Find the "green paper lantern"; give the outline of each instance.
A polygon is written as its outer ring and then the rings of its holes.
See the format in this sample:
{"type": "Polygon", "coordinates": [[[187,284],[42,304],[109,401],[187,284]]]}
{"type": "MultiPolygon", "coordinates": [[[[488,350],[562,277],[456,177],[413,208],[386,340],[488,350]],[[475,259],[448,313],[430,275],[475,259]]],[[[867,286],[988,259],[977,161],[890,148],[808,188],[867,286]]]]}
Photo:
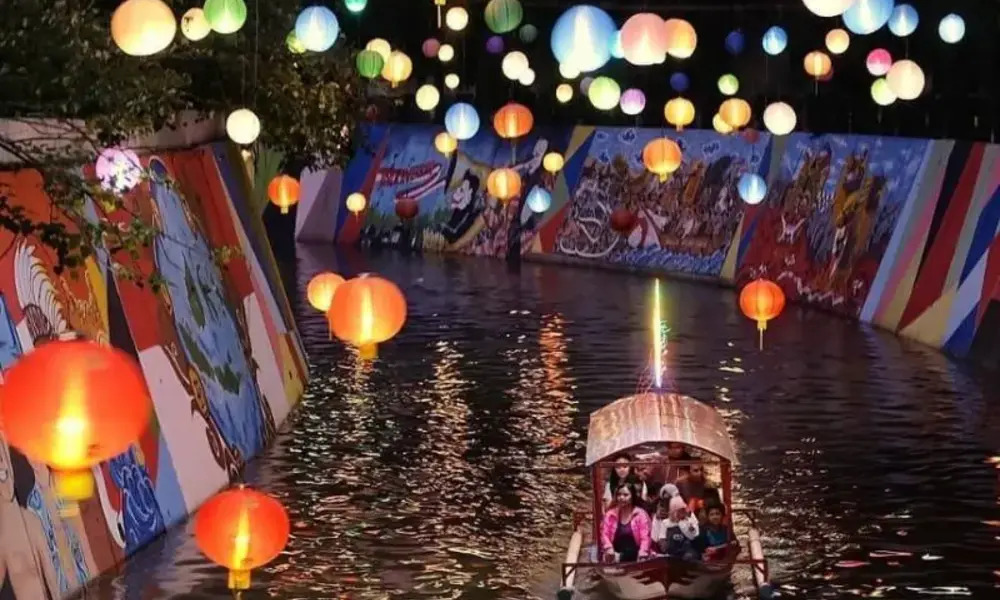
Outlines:
{"type": "Polygon", "coordinates": [[[490,0],[485,9],[485,18],[487,25],[492,32],[499,34],[507,33],[514,30],[521,22],[523,18],[523,8],[518,0],[490,0]]]}
{"type": "Polygon", "coordinates": [[[243,0],[206,0],[203,9],[205,17],[212,29],[221,34],[230,34],[236,32],[244,25],[247,15],[247,8],[243,0]]]}
{"type": "Polygon", "coordinates": [[[359,13],[364,10],[367,4],[367,0],[345,0],[344,4],[348,11],[355,13],[359,13]]]}
{"type": "Polygon", "coordinates": [[[358,53],[356,61],[356,65],[360,75],[368,79],[373,79],[381,74],[384,64],[384,58],[377,51],[371,50],[363,50],[358,53]]]}
{"type": "Polygon", "coordinates": [[[725,74],[719,78],[717,83],[719,91],[724,95],[729,96],[735,95],[739,89],[739,82],[736,76],[732,74],[725,74]]]}
{"type": "Polygon", "coordinates": [[[289,51],[294,54],[302,54],[306,52],[306,48],[298,38],[293,29],[286,37],[286,44],[289,51]]]}
{"type": "Polygon", "coordinates": [[[533,24],[526,24],[519,29],[519,36],[522,42],[526,44],[531,44],[538,38],[538,30],[533,24]]]}
{"type": "Polygon", "coordinates": [[[587,91],[587,95],[593,105],[600,110],[611,110],[618,105],[621,95],[621,90],[619,84],[611,78],[604,76],[599,76],[592,81],[587,91]]]}

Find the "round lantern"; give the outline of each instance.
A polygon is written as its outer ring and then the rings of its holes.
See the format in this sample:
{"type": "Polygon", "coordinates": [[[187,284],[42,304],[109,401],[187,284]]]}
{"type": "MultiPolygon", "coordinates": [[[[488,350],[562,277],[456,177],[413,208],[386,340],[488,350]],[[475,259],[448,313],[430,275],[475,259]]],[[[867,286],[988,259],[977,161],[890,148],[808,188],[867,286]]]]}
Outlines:
{"type": "Polygon", "coordinates": [[[102,151],[98,157],[95,166],[96,175],[102,188],[112,193],[121,194],[131,189],[141,181],[143,170],[140,160],[134,151],[128,149],[124,150],[110,148],[102,151]]]}
{"type": "Polygon", "coordinates": [[[530,210],[536,213],[545,213],[551,206],[552,200],[549,192],[543,188],[536,186],[527,194],[526,203],[530,210]]]}
{"type": "Polygon", "coordinates": [[[197,544],[202,553],[215,563],[229,569],[228,588],[235,590],[250,589],[250,572],[274,560],[286,546],[290,533],[290,523],[288,515],[282,503],[270,496],[242,486],[224,491],[211,497],[199,508],[195,518],[194,533],[197,544]]]}
{"type": "Polygon", "coordinates": [[[739,178],[737,186],[738,192],[740,196],[747,204],[756,205],[763,201],[767,192],[767,186],[765,181],[760,175],[753,173],[745,173],[739,178]]]}
{"type": "Polygon", "coordinates": [[[515,30],[520,24],[523,17],[523,10],[519,0],[490,0],[487,4],[484,15],[486,23],[489,29],[495,33],[500,34],[506,33],[515,30]]]}
{"type": "Polygon", "coordinates": [[[421,50],[423,54],[426,58],[431,58],[436,57],[441,45],[437,39],[433,38],[428,38],[422,43],[421,50]]]}
{"type": "Polygon", "coordinates": [[[645,95],[641,90],[634,88],[626,89],[622,94],[619,103],[620,108],[624,114],[632,116],[640,114],[644,110],[646,103],[646,99],[645,95]]]}
{"type": "Polygon", "coordinates": [[[821,51],[812,51],[806,55],[803,63],[806,73],[817,79],[821,78],[828,74],[832,69],[832,61],[828,54],[821,51]]]}
{"type": "Polygon", "coordinates": [[[917,11],[912,5],[906,4],[898,4],[893,10],[890,16],[888,24],[891,33],[898,37],[906,37],[912,34],[917,28],[919,21],[919,16],[917,11]]]}
{"type": "Polygon", "coordinates": [[[723,102],[720,106],[719,113],[728,125],[736,130],[744,127],[749,123],[752,116],[752,110],[748,102],[739,98],[732,98],[723,102]]]}
{"type": "Polygon", "coordinates": [[[213,30],[221,34],[229,34],[234,33],[244,26],[247,15],[247,8],[243,0],[206,0],[203,7],[206,18],[213,30]]]}
{"type": "Polygon", "coordinates": [[[626,21],[620,31],[623,53],[625,60],[632,64],[642,66],[657,64],[661,62],[667,51],[667,41],[664,20],[656,14],[647,12],[635,14],[626,21]]]}
{"type": "Polygon", "coordinates": [[[574,66],[570,63],[560,63],[558,68],[561,76],[566,79],[574,79],[580,75],[580,71],[574,66]]]}
{"type": "Polygon", "coordinates": [[[181,18],[181,31],[186,38],[191,41],[199,41],[205,38],[211,32],[211,28],[204,13],[203,9],[199,7],[188,9],[181,18]]]}
{"type": "Polygon", "coordinates": [[[525,86],[530,86],[534,83],[536,79],[536,75],[535,71],[530,68],[521,73],[518,78],[518,82],[525,86]]]}
{"type": "Polygon", "coordinates": [[[938,30],[940,38],[946,43],[953,44],[961,41],[964,37],[966,28],[964,20],[957,14],[951,13],[946,16],[940,21],[938,30]]]}
{"type": "Polygon", "coordinates": [[[716,113],[713,117],[712,124],[714,129],[719,133],[724,134],[728,134],[733,132],[733,128],[724,120],[720,114],[716,113]]]}
{"type": "Polygon", "coordinates": [[[329,310],[336,289],[345,281],[343,277],[333,272],[321,272],[313,277],[308,283],[306,293],[307,299],[310,305],[315,309],[325,313],[329,310]]]}
{"type": "Polygon", "coordinates": [[[679,145],[671,139],[663,137],[654,139],[647,143],[642,152],[643,163],[649,171],[658,176],[660,181],[666,181],[668,176],[680,167],[682,160],[682,154],[679,145]]]}
{"type": "Polygon", "coordinates": [[[588,93],[592,83],[593,83],[594,79],[593,77],[587,76],[580,80],[579,89],[582,94],[586,96],[588,93]]]}
{"type": "Polygon", "coordinates": [[[434,143],[437,150],[446,156],[450,155],[457,148],[458,140],[448,132],[440,132],[435,138],[434,143]]]}
{"type": "Polygon", "coordinates": [[[467,11],[464,7],[457,6],[449,9],[445,16],[445,22],[448,28],[454,31],[461,31],[465,29],[469,21],[469,16],[467,11]]]}
{"type": "Polygon", "coordinates": [[[727,35],[724,41],[724,47],[731,55],[736,56],[742,53],[745,46],[745,37],[741,30],[734,30],[727,35]]]}
{"type": "Polygon", "coordinates": [[[329,8],[319,5],[307,7],[298,15],[295,25],[296,36],[307,50],[318,52],[323,52],[332,47],[336,40],[340,30],[339,23],[335,15],[329,8]]]}
{"type": "Polygon", "coordinates": [[[684,72],[676,72],[671,75],[669,82],[672,89],[678,93],[683,93],[690,87],[690,79],[684,72]]]}
{"type": "Polygon", "coordinates": [[[412,60],[404,53],[398,50],[391,53],[382,70],[382,77],[391,83],[392,87],[396,87],[399,83],[408,79],[412,72],[412,60]]]}
{"type": "Polygon", "coordinates": [[[416,199],[405,197],[400,197],[395,200],[394,210],[397,216],[401,221],[409,221],[416,217],[419,211],[419,204],[416,199]]]}
{"type": "Polygon", "coordinates": [[[480,125],[480,120],[475,108],[471,104],[465,103],[456,103],[449,108],[445,115],[445,125],[448,132],[457,140],[467,140],[473,137],[478,132],[480,125]]]}
{"type": "Polygon", "coordinates": [[[245,145],[252,144],[260,134],[261,124],[256,114],[251,110],[244,108],[232,111],[227,118],[226,125],[226,131],[231,140],[238,144],[245,145]]]}
{"type": "Polygon", "coordinates": [[[298,39],[293,30],[288,33],[285,40],[287,49],[294,54],[302,54],[306,52],[306,48],[301,43],[298,39]]]}
{"type": "Polygon", "coordinates": [[[601,9],[590,5],[577,5],[566,10],[557,20],[552,30],[551,39],[551,48],[556,59],[561,64],[571,64],[581,72],[590,72],[599,69],[610,60],[612,42],[618,30],[614,21],[608,13],[601,9]]]}
{"type": "Polygon", "coordinates": [[[505,139],[509,139],[521,137],[527,134],[533,126],[533,116],[530,110],[526,106],[513,102],[509,102],[498,110],[495,114],[493,122],[494,128],[498,136],[505,139]]]}
{"type": "Polygon", "coordinates": [[[492,170],[487,179],[487,189],[492,196],[502,201],[507,201],[519,195],[521,190],[521,179],[518,173],[514,169],[508,168],[501,168],[492,170]]]}
{"type": "Polygon", "coordinates": [[[376,52],[381,56],[383,63],[387,62],[392,51],[391,46],[388,41],[381,38],[374,38],[366,44],[365,49],[376,52]]]}
{"type": "Polygon", "coordinates": [[[809,11],[820,17],[834,17],[843,14],[856,0],[803,0],[804,4],[809,11]]]}
{"type": "Polygon", "coordinates": [[[612,58],[620,59],[624,59],[624,50],[622,44],[621,33],[620,29],[613,34],[610,50],[610,54],[612,58]]]}
{"type": "Polygon", "coordinates": [[[338,287],[327,315],[330,329],[335,336],[344,341],[358,347],[362,359],[367,360],[377,357],[377,344],[387,341],[396,335],[403,327],[407,314],[406,301],[400,289],[392,282],[372,274],[363,274],[348,280],[338,287]]]}
{"type": "Polygon", "coordinates": [[[454,73],[450,73],[445,76],[444,81],[445,86],[449,89],[455,90],[460,84],[460,79],[458,75],[454,73]]]}
{"type": "Polygon", "coordinates": [[[762,47],[767,54],[774,56],[781,54],[787,46],[788,40],[786,31],[782,28],[778,26],[772,26],[767,30],[762,38],[762,47]]]}
{"type": "Polygon", "coordinates": [[[588,89],[587,94],[593,106],[601,110],[610,110],[617,106],[621,96],[621,91],[617,82],[610,78],[605,76],[599,76],[594,79],[588,89]]]}
{"type": "Polygon", "coordinates": [[[553,174],[558,172],[563,168],[565,161],[563,156],[557,152],[548,152],[543,158],[543,168],[548,172],[553,174]]]}
{"type": "Polygon", "coordinates": [[[763,346],[763,333],[767,327],[767,323],[781,314],[785,304],[785,295],[777,284],[765,279],[758,279],[744,286],[740,293],[739,302],[741,309],[745,316],[757,322],[761,350],[763,346]]]}
{"type": "Polygon", "coordinates": [[[719,90],[723,95],[730,96],[735,95],[739,89],[739,81],[735,75],[731,74],[725,74],[719,78],[717,85],[719,90]]]}
{"type": "Polygon", "coordinates": [[[884,77],[875,80],[871,87],[871,95],[873,100],[880,106],[887,106],[893,104],[897,99],[896,95],[890,88],[888,83],[884,77]]]}
{"type": "Polygon", "coordinates": [[[54,470],[57,496],[68,501],[80,501],[92,496],[94,485],[90,467],[127,451],[152,422],[152,406],[144,375],[136,361],[128,353],[89,341],[50,341],[23,355],[5,371],[0,416],[7,443],[19,449],[30,459],[46,464],[54,470]]]}
{"type": "Polygon", "coordinates": [[[504,45],[503,38],[498,35],[494,35],[487,39],[486,46],[486,50],[491,54],[498,54],[504,51],[504,45]]]}
{"type": "Polygon", "coordinates": [[[347,209],[357,216],[364,210],[367,204],[367,200],[363,193],[356,192],[351,194],[346,198],[345,205],[347,209]]]}
{"type": "Polygon", "coordinates": [[[884,49],[880,48],[871,51],[866,58],[866,66],[869,73],[877,77],[881,77],[887,74],[892,64],[892,58],[889,52],[884,49]]]}
{"type": "Polygon", "coordinates": [[[345,0],[345,6],[349,12],[356,13],[362,12],[367,5],[367,0],[345,0]]]}
{"type": "Polygon", "coordinates": [[[848,30],[859,35],[867,35],[873,33],[885,25],[890,20],[894,7],[894,0],[855,0],[843,14],[842,19],[848,30]]]}
{"type": "Polygon", "coordinates": [[[893,93],[901,100],[913,100],[920,96],[924,88],[925,78],[923,71],[913,60],[901,60],[894,63],[886,75],[886,80],[893,93]]]}
{"type": "Polygon", "coordinates": [[[830,53],[837,55],[843,54],[848,48],[850,44],[850,37],[847,31],[839,28],[835,28],[827,33],[825,40],[826,46],[830,53]]]}
{"type": "Polygon", "coordinates": [[[622,207],[618,207],[612,211],[609,220],[609,225],[613,230],[622,235],[626,235],[634,229],[638,220],[634,213],[622,207]]]}
{"type": "Polygon", "coordinates": [[[573,88],[569,84],[563,83],[556,87],[556,96],[557,100],[561,103],[565,103],[569,102],[572,98],[574,94],[573,88]]]}
{"type": "Polygon", "coordinates": [[[380,75],[385,64],[381,54],[374,50],[363,50],[358,53],[356,60],[356,66],[360,75],[365,78],[372,79],[380,75]]]}
{"type": "Polygon", "coordinates": [[[280,209],[281,214],[287,214],[289,211],[289,207],[298,203],[300,192],[300,184],[295,178],[282,174],[273,178],[269,184],[267,190],[268,196],[271,202],[280,209]]]}
{"type": "Polygon", "coordinates": [[[694,52],[697,45],[697,36],[694,28],[689,22],[681,19],[670,19],[665,22],[665,29],[667,40],[667,53],[672,56],[679,59],[685,59],[690,57],[694,52]]]}
{"type": "Polygon", "coordinates": [[[678,97],[670,100],[665,104],[664,111],[664,115],[667,122],[676,127],[679,132],[686,126],[692,123],[695,117],[695,107],[690,101],[682,97],[678,97]]]}
{"type": "Polygon", "coordinates": [[[111,34],[114,42],[124,53],[133,56],[150,56],[167,48],[175,37],[177,26],[176,19],[170,7],[161,0],[126,0],[115,9],[111,21],[111,34]]]}
{"type": "Polygon", "coordinates": [[[421,110],[428,111],[432,111],[438,104],[440,100],[440,92],[436,87],[430,84],[424,84],[415,92],[415,103],[421,110]]]}
{"type": "Polygon", "coordinates": [[[441,62],[445,63],[450,62],[454,58],[455,52],[454,47],[449,44],[442,44],[438,52],[438,58],[441,62]]]}
{"type": "Polygon", "coordinates": [[[767,129],[774,135],[786,135],[795,129],[797,118],[795,111],[789,104],[782,102],[775,102],[767,106],[763,114],[763,121],[767,129]]]}
{"type": "Polygon", "coordinates": [[[519,36],[522,42],[526,44],[531,44],[537,39],[538,33],[538,28],[531,24],[524,24],[519,31],[519,36]]]}
{"type": "Polygon", "coordinates": [[[529,68],[529,62],[527,57],[523,52],[517,51],[512,51],[506,55],[502,61],[501,66],[503,74],[509,79],[516,80],[523,72],[529,68]]]}

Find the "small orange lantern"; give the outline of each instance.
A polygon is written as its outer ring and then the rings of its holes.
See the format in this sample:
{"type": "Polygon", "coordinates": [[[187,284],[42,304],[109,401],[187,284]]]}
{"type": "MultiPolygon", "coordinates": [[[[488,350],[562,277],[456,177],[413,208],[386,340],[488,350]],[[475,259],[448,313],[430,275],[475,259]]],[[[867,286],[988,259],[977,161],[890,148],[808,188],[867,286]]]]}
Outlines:
{"type": "Polygon", "coordinates": [[[666,181],[668,176],[680,167],[682,159],[681,149],[677,143],[665,137],[652,139],[644,148],[642,155],[644,163],[649,171],[659,176],[660,181],[666,181]]]}
{"type": "Polygon", "coordinates": [[[514,169],[508,168],[500,168],[492,171],[488,177],[487,182],[487,187],[490,194],[502,201],[507,201],[519,195],[521,190],[521,180],[520,176],[514,169]]]}
{"type": "Polygon", "coordinates": [[[250,571],[270,562],[279,555],[286,545],[290,534],[290,521],[284,506],[273,497],[242,486],[212,496],[199,510],[195,518],[195,536],[199,549],[212,561],[229,569],[228,588],[235,590],[242,590],[250,588],[250,571]]]}
{"type": "Polygon", "coordinates": [[[272,179],[268,186],[268,196],[271,202],[280,208],[281,215],[289,213],[289,207],[298,203],[300,191],[300,183],[294,178],[284,174],[276,176],[272,179]]]}
{"type": "Polygon", "coordinates": [[[307,298],[311,306],[317,310],[326,313],[329,308],[337,288],[345,281],[343,277],[333,272],[321,272],[313,277],[308,283],[306,292],[307,298]]]}
{"type": "Polygon", "coordinates": [[[90,467],[125,452],[142,434],[151,420],[152,405],[143,373],[134,359],[125,352],[89,341],[53,341],[41,345],[18,360],[5,374],[5,382],[0,391],[0,422],[8,442],[30,458],[48,465],[54,470],[57,494],[67,501],[79,501],[92,496],[94,485],[90,467]]]}
{"type": "Polygon", "coordinates": [[[340,339],[358,347],[362,359],[367,360],[377,357],[377,345],[394,337],[403,327],[407,314],[406,300],[400,289],[392,282],[372,274],[362,274],[356,278],[348,280],[340,286],[335,294],[327,316],[331,332],[340,339]]]}
{"type": "Polygon", "coordinates": [[[435,148],[445,156],[449,156],[452,152],[456,150],[458,143],[457,139],[447,132],[440,132],[434,139],[435,148]]]}
{"type": "Polygon", "coordinates": [[[514,102],[510,102],[499,109],[494,116],[494,129],[501,138],[509,139],[521,137],[529,133],[533,126],[534,119],[530,110],[523,105],[514,102]]]}
{"type": "Polygon", "coordinates": [[[628,235],[635,227],[638,220],[635,213],[622,207],[618,207],[611,212],[609,223],[611,228],[621,235],[628,235]]]}
{"type": "Polygon", "coordinates": [[[726,124],[736,130],[743,128],[750,122],[752,115],[752,108],[748,102],[739,98],[730,98],[723,102],[720,106],[718,113],[726,124]]]}
{"type": "Polygon", "coordinates": [[[419,212],[419,204],[415,199],[404,197],[396,198],[395,205],[395,213],[402,221],[408,221],[416,217],[419,212]]]}
{"type": "Polygon", "coordinates": [[[781,314],[785,305],[785,296],[781,288],[772,281],[765,279],[757,279],[746,285],[741,291],[739,298],[739,304],[744,315],[757,322],[759,334],[759,343],[761,350],[763,347],[763,334],[767,327],[767,323],[781,314]]]}
{"type": "Polygon", "coordinates": [[[812,51],[805,56],[804,61],[804,69],[808,74],[818,80],[827,75],[832,69],[832,61],[828,54],[821,51],[812,51]]]}
{"type": "Polygon", "coordinates": [[[695,117],[695,108],[692,102],[682,97],[676,97],[667,102],[664,108],[664,114],[668,123],[675,126],[679,132],[686,126],[692,123],[695,117]]]}

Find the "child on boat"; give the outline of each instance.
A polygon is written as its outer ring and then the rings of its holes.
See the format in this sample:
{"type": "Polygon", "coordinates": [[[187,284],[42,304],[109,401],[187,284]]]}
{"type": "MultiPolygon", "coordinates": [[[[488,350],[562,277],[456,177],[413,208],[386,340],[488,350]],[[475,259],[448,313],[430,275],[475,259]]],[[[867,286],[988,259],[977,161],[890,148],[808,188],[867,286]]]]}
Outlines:
{"type": "Polygon", "coordinates": [[[730,544],[730,532],[729,527],[725,522],[726,507],[720,502],[711,502],[706,507],[707,521],[702,530],[703,542],[706,547],[704,555],[705,561],[721,560],[730,544]]]}
{"type": "Polygon", "coordinates": [[[658,553],[669,556],[686,560],[698,560],[699,555],[694,543],[699,535],[699,525],[696,517],[688,511],[687,505],[678,494],[671,497],[661,499],[651,529],[651,539],[658,553]]]}

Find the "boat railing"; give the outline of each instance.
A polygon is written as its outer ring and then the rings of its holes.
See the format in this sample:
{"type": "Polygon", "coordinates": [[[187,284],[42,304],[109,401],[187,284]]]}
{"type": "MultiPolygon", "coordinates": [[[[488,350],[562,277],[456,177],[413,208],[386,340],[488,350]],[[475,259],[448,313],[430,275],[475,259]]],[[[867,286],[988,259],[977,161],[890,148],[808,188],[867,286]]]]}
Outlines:
{"type": "Polygon", "coordinates": [[[738,558],[736,562],[750,567],[752,572],[755,585],[759,585],[770,581],[768,563],[760,543],[759,534],[754,534],[759,531],[758,524],[759,511],[755,508],[749,507],[734,507],[731,512],[734,516],[738,514],[746,517],[749,527],[746,543],[747,553],[738,558]]]}

